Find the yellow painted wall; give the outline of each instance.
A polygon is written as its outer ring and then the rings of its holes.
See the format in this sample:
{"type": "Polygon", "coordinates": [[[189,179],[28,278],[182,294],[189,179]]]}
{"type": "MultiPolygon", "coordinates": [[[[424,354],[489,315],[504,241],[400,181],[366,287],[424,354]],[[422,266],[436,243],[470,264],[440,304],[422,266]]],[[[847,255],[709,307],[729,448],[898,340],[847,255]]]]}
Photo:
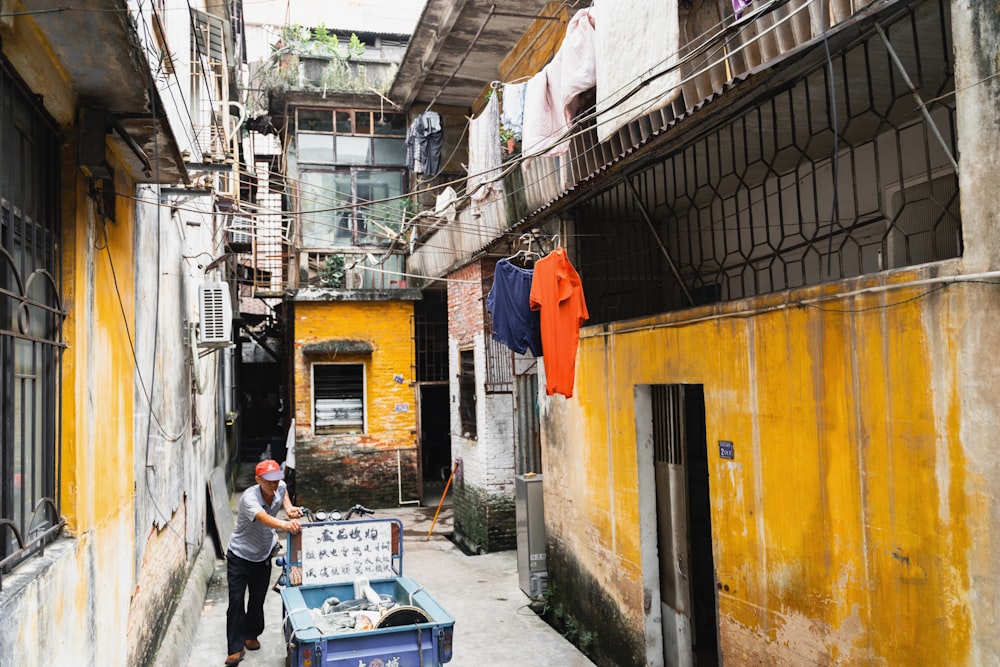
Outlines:
{"type": "MultiPolygon", "coordinates": [[[[133,391],[134,364],[129,333],[134,330],[134,207],[131,198],[117,197],[115,223],[99,221],[85,193],[86,183],[78,181],[76,207],[79,218],[71,220],[70,239],[64,246],[64,298],[76,317],[68,318],[65,330],[67,349],[64,355],[63,404],[68,410],[63,422],[63,511],[73,531],[85,531],[117,517],[132,496],[134,485],[133,458],[133,391]]],[[[134,185],[119,175],[115,187],[118,192],[130,192],[134,185]]]]}
{"type": "Polygon", "coordinates": [[[416,398],[413,383],[414,351],[412,333],[413,304],[408,301],[356,301],[352,302],[296,302],[295,307],[295,406],[297,431],[312,435],[312,413],[311,364],[319,362],[352,362],[365,364],[367,437],[361,440],[374,447],[413,447],[416,443],[416,398]],[[368,341],[374,350],[371,354],[303,355],[302,345],[333,339],[348,339],[368,341]],[[393,379],[397,373],[405,378],[401,384],[393,379]],[[408,410],[396,410],[397,404],[407,404],[408,410]]]}
{"type": "MultiPolygon", "coordinates": [[[[643,627],[639,515],[655,509],[641,504],[637,478],[634,385],[683,383],[704,384],[715,566],[719,590],[720,641],[725,664],[816,664],[971,665],[970,575],[967,570],[972,534],[989,535],[987,516],[968,515],[975,500],[964,492],[970,463],[963,451],[963,415],[959,391],[959,330],[973,306],[966,296],[992,287],[966,283],[920,298],[926,286],[823,302],[815,307],[783,307],[780,294],[755,301],[754,308],[774,310],[747,317],[712,317],[728,307],[705,308],[685,314],[686,318],[709,317],[700,323],[669,316],[584,330],[579,349],[575,400],[549,399],[543,409],[546,520],[550,540],[564,546],[620,605],[636,633],[643,627]],[[735,460],[719,459],[718,440],[734,442],[735,460]]],[[[823,287],[795,291],[794,299],[820,295],[823,287]]]]}

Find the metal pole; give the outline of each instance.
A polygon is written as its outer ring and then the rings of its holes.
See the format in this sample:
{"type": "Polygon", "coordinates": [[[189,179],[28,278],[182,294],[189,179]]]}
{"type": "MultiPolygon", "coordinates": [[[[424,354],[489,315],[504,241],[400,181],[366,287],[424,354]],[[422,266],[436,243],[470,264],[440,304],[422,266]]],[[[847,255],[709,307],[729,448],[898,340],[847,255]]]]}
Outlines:
{"type": "Polygon", "coordinates": [[[936,124],[930,114],[918,91],[912,82],[900,59],[891,45],[881,25],[876,22],[875,27],[881,38],[892,60],[917,103],[918,108],[924,117],[931,131],[942,147],[945,154],[953,166],[956,176],[959,172],[959,167],[951,152],[950,148],[941,135],[936,124]]]}
{"type": "Polygon", "coordinates": [[[432,521],[432,524],[425,541],[429,541],[445,498],[451,483],[460,462],[455,461],[452,471],[448,479],[432,521]]]}
{"type": "Polygon", "coordinates": [[[631,191],[636,201],[638,207],[649,227],[673,274],[690,305],[694,305],[694,301],[689,291],[681,278],[678,270],[659,236],[645,207],[639,196],[637,191],[630,179],[626,178],[625,182],[631,191]]]}

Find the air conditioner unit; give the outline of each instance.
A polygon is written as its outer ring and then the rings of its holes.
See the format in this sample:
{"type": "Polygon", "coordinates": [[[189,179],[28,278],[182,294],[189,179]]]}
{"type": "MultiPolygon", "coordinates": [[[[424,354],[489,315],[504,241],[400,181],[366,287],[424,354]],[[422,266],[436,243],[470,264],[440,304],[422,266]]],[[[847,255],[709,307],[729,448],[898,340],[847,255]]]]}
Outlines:
{"type": "Polygon", "coordinates": [[[244,249],[248,250],[252,248],[253,236],[253,221],[246,218],[234,218],[229,228],[227,241],[231,248],[236,250],[240,249],[244,249]]]}
{"type": "Polygon", "coordinates": [[[232,343],[232,327],[233,313],[228,283],[220,283],[206,283],[199,286],[199,306],[201,319],[199,329],[199,347],[212,347],[227,346],[232,343]]]}

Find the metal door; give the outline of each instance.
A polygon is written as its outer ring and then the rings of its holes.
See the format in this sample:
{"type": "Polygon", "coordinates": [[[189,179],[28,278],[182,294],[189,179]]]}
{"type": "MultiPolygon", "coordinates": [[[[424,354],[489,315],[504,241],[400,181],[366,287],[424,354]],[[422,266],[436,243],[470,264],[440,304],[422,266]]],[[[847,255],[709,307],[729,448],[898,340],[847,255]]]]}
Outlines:
{"type": "Polygon", "coordinates": [[[683,385],[653,385],[651,389],[651,401],[658,551],[659,555],[660,593],[664,664],[674,667],[689,667],[693,665],[693,642],[691,619],[690,562],[688,534],[687,479],[685,465],[685,441],[683,410],[683,385]]]}

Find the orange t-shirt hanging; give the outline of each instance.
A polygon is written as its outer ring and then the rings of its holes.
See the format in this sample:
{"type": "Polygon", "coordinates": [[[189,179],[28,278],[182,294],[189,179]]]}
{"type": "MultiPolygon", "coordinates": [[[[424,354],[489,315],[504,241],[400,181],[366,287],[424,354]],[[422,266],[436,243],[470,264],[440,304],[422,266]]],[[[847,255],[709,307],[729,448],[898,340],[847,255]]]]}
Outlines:
{"type": "Polygon", "coordinates": [[[569,260],[564,249],[560,247],[536,262],[530,293],[530,309],[540,311],[540,321],[547,396],[558,392],[568,398],[572,397],[575,374],[575,362],[579,339],[579,328],[589,317],[579,276],[569,260]]]}

